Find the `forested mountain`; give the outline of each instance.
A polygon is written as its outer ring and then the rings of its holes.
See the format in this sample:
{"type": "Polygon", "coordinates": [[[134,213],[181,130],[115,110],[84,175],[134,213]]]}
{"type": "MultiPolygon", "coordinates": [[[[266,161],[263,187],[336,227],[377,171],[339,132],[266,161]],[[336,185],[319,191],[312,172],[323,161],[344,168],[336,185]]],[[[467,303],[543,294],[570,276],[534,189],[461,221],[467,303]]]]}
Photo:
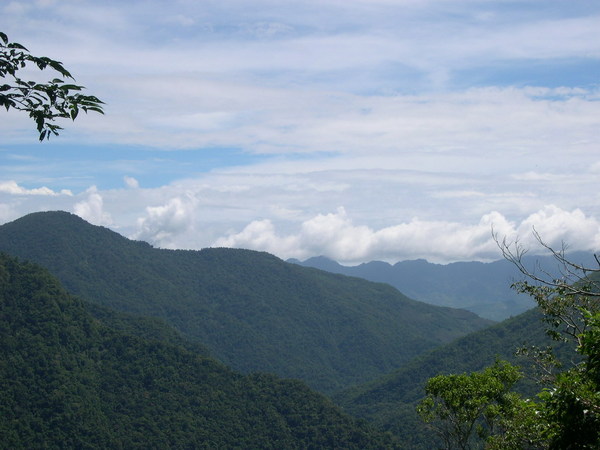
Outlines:
{"type": "Polygon", "coordinates": [[[489,322],[466,311],[429,305],[409,299],[390,286],[289,264],[269,254],[243,250],[225,249],[207,249],[200,251],[165,250],[152,248],[149,244],[129,240],[105,228],[91,225],[74,215],[62,212],[34,213],[0,227],[0,250],[41,264],[57,276],[69,291],[95,303],[138,315],[162,318],[189,338],[206,346],[214,357],[242,372],[267,371],[285,377],[302,379],[315,388],[329,393],[356,383],[364,382],[402,366],[416,356],[467,333],[487,326],[489,322]]]}
{"type": "MultiPolygon", "coordinates": [[[[511,288],[512,283],[521,280],[523,276],[515,265],[505,260],[501,260],[489,263],[475,262],[457,262],[444,265],[430,263],[424,260],[402,261],[392,265],[386,262],[374,261],[354,266],[343,266],[336,262],[324,257],[315,257],[302,262],[295,260],[288,260],[306,267],[312,267],[335,273],[358,277],[376,282],[382,282],[390,284],[411,298],[437,305],[466,309],[486,318],[498,321],[517,315],[535,306],[534,302],[527,296],[518,294],[511,288]]],[[[549,279],[560,275],[560,267],[552,256],[526,256],[522,259],[525,266],[538,273],[545,272],[549,279]]],[[[592,254],[579,252],[570,255],[569,259],[587,266],[596,264],[592,254]]]]}
{"type": "MultiPolygon", "coordinates": [[[[437,448],[436,438],[419,418],[415,409],[417,402],[425,396],[424,388],[428,379],[439,374],[468,373],[492,365],[497,358],[507,360],[521,366],[525,372],[531,374],[533,369],[531,359],[515,355],[518,347],[536,345],[543,348],[548,345],[556,346],[560,356],[562,347],[545,334],[546,325],[541,320],[541,315],[536,308],[483,330],[478,331],[434,350],[420,357],[398,370],[377,380],[349,390],[337,396],[336,401],[344,406],[345,410],[359,417],[365,418],[403,438],[411,449],[424,449],[437,448]]],[[[532,394],[538,391],[531,379],[526,377],[519,385],[520,390],[532,394]]]]}
{"type": "Polygon", "coordinates": [[[299,381],[277,379],[269,375],[240,375],[185,345],[177,333],[156,321],[136,319],[96,308],[94,318],[84,303],[68,294],[55,279],[39,266],[0,254],[0,448],[13,449],[28,448],[317,448],[395,448],[391,438],[344,414],[325,397],[312,391],[299,381]]]}

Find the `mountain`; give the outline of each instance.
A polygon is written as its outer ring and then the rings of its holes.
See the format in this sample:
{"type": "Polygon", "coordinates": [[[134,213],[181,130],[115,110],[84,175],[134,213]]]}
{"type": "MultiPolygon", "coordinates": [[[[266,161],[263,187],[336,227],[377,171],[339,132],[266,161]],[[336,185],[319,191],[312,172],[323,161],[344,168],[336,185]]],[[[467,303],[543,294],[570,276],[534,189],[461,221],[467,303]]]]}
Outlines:
{"type": "Polygon", "coordinates": [[[467,311],[429,305],[409,299],[390,286],[289,264],[267,253],[235,249],[208,249],[197,251],[155,249],[146,243],[133,241],[105,228],[91,225],[74,215],[62,211],[31,214],[0,227],[0,250],[36,262],[50,270],[70,292],[92,302],[137,315],[161,318],[190,339],[206,346],[214,357],[241,372],[267,371],[286,378],[299,378],[322,392],[330,393],[354,384],[365,382],[404,365],[413,357],[491,323],[467,311]]]}
{"type": "MultiPolygon", "coordinates": [[[[370,281],[387,283],[395,287],[409,297],[432,304],[466,309],[491,320],[500,321],[519,314],[534,307],[534,302],[527,296],[516,293],[510,286],[516,281],[522,280],[523,276],[515,265],[506,260],[502,260],[489,263],[475,262],[457,262],[444,265],[430,263],[424,260],[401,261],[393,265],[378,260],[356,266],[344,266],[323,256],[309,259],[303,262],[294,259],[289,262],[349,276],[359,277],[370,281]]],[[[523,261],[525,266],[538,273],[542,271],[547,273],[549,278],[561,277],[560,268],[552,256],[525,256],[523,261]]],[[[591,267],[596,264],[592,254],[578,252],[570,255],[569,259],[591,267]]]]}
{"type": "MultiPolygon", "coordinates": [[[[565,361],[570,361],[572,350],[568,353],[568,346],[551,340],[545,333],[547,325],[541,321],[542,315],[536,308],[485,329],[470,334],[419,357],[400,369],[371,382],[355,387],[337,395],[335,399],[345,410],[380,426],[398,436],[402,436],[405,443],[411,450],[437,448],[440,444],[435,441],[430,429],[422,423],[415,410],[416,405],[425,395],[425,385],[428,379],[439,374],[464,373],[480,370],[493,364],[497,358],[504,359],[520,366],[526,374],[530,375],[535,371],[531,361],[524,357],[516,356],[516,348],[533,345],[543,348],[551,344],[556,350],[556,354],[565,361]]],[[[539,386],[535,385],[530,377],[526,377],[517,387],[521,392],[531,395],[539,391],[539,386]]]]}
{"type": "Polygon", "coordinates": [[[312,391],[299,381],[277,379],[270,375],[239,375],[218,362],[177,343],[177,333],[156,322],[141,321],[105,310],[99,312],[103,319],[94,318],[88,311],[85,303],[68,294],[55,279],[39,266],[0,254],[0,447],[9,449],[32,448],[231,448],[392,448],[396,446],[390,437],[346,415],[323,396],[312,391]]]}

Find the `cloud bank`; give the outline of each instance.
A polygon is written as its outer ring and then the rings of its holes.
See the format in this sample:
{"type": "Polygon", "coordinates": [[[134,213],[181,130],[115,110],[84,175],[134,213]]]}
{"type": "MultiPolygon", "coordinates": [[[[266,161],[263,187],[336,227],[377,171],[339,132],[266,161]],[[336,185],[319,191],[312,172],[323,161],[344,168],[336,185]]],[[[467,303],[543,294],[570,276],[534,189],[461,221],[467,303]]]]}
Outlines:
{"type": "Polygon", "coordinates": [[[0,29],[38,54],[61,59],[83,85],[106,102],[106,115],[81,115],[50,143],[38,144],[30,118],[6,112],[0,121],[0,221],[5,222],[32,211],[59,209],[72,211],[89,221],[165,248],[200,248],[217,245],[238,246],[269,251],[283,258],[326,255],[347,263],[378,259],[426,258],[438,262],[499,257],[490,229],[529,242],[533,226],[552,245],[565,241],[575,249],[597,250],[600,212],[600,90],[597,78],[600,56],[600,4],[591,1],[555,2],[541,9],[537,0],[514,2],[480,0],[366,1],[326,2],[311,0],[288,2],[225,0],[220,2],[158,1],[25,0],[0,4],[0,29]]]}
{"type": "Polygon", "coordinates": [[[512,223],[501,214],[495,211],[483,216],[477,224],[462,224],[453,222],[412,220],[408,222],[375,230],[367,226],[354,224],[342,207],[333,213],[319,215],[302,223],[299,230],[293,234],[278,234],[276,228],[270,220],[255,221],[247,225],[242,231],[217,240],[214,246],[237,247],[261,250],[280,255],[285,258],[294,257],[302,260],[315,255],[323,255],[343,263],[353,264],[373,260],[382,260],[395,262],[399,260],[424,258],[430,261],[444,263],[459,260],[499,260],[499,251],[494,235],[501,240],[505,238],[509,241],[519,240],[522,245],[534,251],[541,250],[532,232],[538,232],[547,244],[559,249],[563,243],[567,243],[570,250],[597,251],[600,247],[600,222],[594,218],[586,217],[580,210],[568,211],[550,205],[529,216],[519,223],[512,223]]]}

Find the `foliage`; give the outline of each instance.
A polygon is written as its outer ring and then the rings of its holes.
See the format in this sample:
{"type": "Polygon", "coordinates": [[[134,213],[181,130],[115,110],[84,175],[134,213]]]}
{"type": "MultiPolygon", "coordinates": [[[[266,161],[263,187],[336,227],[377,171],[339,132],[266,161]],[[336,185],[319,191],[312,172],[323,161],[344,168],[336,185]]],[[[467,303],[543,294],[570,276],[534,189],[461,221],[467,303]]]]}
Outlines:
{"type": "MultiPolygon", "coordinates": [[[[515,365],[521,365],[525,377],[516,383],[515,390],[525,396],[534,396],[540,389],[532,380],[538,370],[530,361],[515,354],[515,349],[527,343],[543,348],[551,344],[552,340],[546,335],[540,320],[542,316],[537,308],[483,330],[472,333],[453,342],[440,347],[418,358],[401,368],[370,383],[350,389],[335,397],[336,401],[344,407],[346,411],[370,421],[402,438],[410,450],[436,448],[441,444],[437,437],[417,415],[416,406],[422,400],[427,380],[438,375],[479,371],[494,363],[498,359],[506,360],[515,365]]],[[[572,358],[565,343],[558,343],[555,349],[559,357],[566,360],[572,358]]]]}
{"type": "Polygon", "coordinates": [[[70,83],[65,83],[64,79],[75,80],[61,62],[45,57],[35,57],[21,44],[9,41],[5,33],[0,32],[0,78],[4,80],[0,85],[0,107],[5,107],[7,111],[13,109],[26,112],[36,124],[39,135],[39,140],[49,139],[51,134],[58,135],[62,127],[52,122],[59,118],[68,118],[75,120],[80,110],[85,112],[92,111],[104,114],[102,107],[103,102],[94,96],[86,95],[80,93],[84,87],[70,83]],[[20,77],[18,72],[28,67],[31,64],[40,70],[51,69],[58,73],[63,79],[55,78],[45,83],[24,80],[20,77]]]}
{"type": "Polygon", "coordinates": [[[543,389],[538,395],[537,401],[523,401],[511,415],[504,418],[505,429],[503,434],[495,437],[488,442],[490,448],[495,449],[516,448],[585,449],[597,449],[600,445],[600,383],[597,376],[597,363],[600,353],[600,314],[585,314],[586,330],[577,336],[582,343],[576,350],[583,355],[583,360],[572,368],[556,373],[549,387],[543,389]]]}
{"type": "Polygon", "coordinates": [[[206,346],[214,357],[242,372],[265,371],[285,377],[302,379],[312,387],[327,393],[372,379],[405,364],[413,358],[441,344],[489,324],[470,312],[433,306],[410,300],[389,286],[288,264],[270,254],[236,249],[208,249],[193,251],[155,249],[146,243],[129,240],[105,228],[93,226],[72,214],[57,212],[32,214],[0,227],[0,249],[16,256],[32,260],[46,267],[72,292],[95,303],[133,314],[163,319],[187,337],[206,346]]]}
{"type": "MultiPolygon", "coordinates": [[[[579,353],[580,358],[571,357],[575,363],[573,367],[565,368],[560,367],[552,349],[532,352],[545,375],[538,381],[547,384],[538,395],[537,402],[524,400],[514,397],[515,401],[506,408],[498,409],[499,422],[503,425],[502,432],[485,436],[489,448],[595,449],[600,447],[600,381],[598,374],[600,355],[600,291],[598,283],[600,268],[584,268],[566,259],[563,251],[552,253],[564,268],[564,278],[547,280],[522,268],[523,251],[518,245],[514,251],[504,242],[504,253],[531,279],[516,283],[517,289],[530,295],[535,299],[543,315],[543,321],[550,325],[548,335],[557,342],[574,343],[574,357],[579,353]]],[[[485,392],[474,392],[474,396],[449,397],[456,402],[451,404],[451,414],[442,408],[426,407],[432,403],[431,396],[442,399],[443,404],[447,403],[446,397],[456,390],[472,390],[470,380],[456,375],[441,377],[456,382],[450,386],[444,385],[436,391],[430,391],[437,384],[438,378],[431,379],[427,386],[428,397],[421,406],[424,418],[429,421],[432,416],[452,424],[451,430],[455,430],[445,442],[456,442],[456,448],[468,448],[468,441],[465,437],[471,428],[477,414],[486,419],[485,410],[477,410],[477,406],[488,398],[485,392]]],[[[455,448],[451,443],[445,448],[455,448]]]]}
{"type": "Polygon", "coordinates": [[[314,392],[298,381],[282,380],[270,375],[243,376],[232,371],[216,361],[177,343],[178,338],[168,330],[161,337],[161,326],[154,324],[146,331],[144,321],[136,325],[132,317],[112,317],[105,309],[100,320],[89,314],[85,303],[71,296],[45,270],[0,253],[0,449],[41,448],[319,448],[395,448],[395,443],[390,437],[346,415],[323,396],[314,392]],[[110,320],[117,318],[117,329],[112,328],[110,320]]]}
{"type": "Polygon", "coordinates": [[[535,450],[548,448],[548,425],[544,422],[540,420],[539,404],[529,399],[520,397],[516,394],[512,393],[513,400],[511,405],[498,417],[497,422],[500,432],[487,437],[485,444],[485,448],[489,450],[535,450]]]}
{"type": "Polygon", "coordinates": [[[565,255],[565,247],[558,251],[551,248],[542,241],[540,236],[535,234],[540,243],[550,251],[563,268],[561,278],[548,279],[523,269],[521,262],[525,250],[516,242],[512,248],[504,241],[502,248],[505,256],[519,267],[528,279],[515,284],[515,288],[532,296],[544,314],[544,320],[549,326],[547,333],[556,341],[569,343],[575,351],[572,359],[577,362],[573,367],[564,369],[557,366],[552,347],[538,355],[538,365],[545,371],[545,376],[541,381],[547,385],[540,394],[539,421],[548,427],[547,436],[549,447],[555,449],[596,448],[600,447],[600,380],[598,376],[600,355],[600,260],[596,257],[597,267],[589,267],[570,261],[565,255]]]}
{"type": "Polygon", "coordinates": [[[497,361],[494,365],[481,371],[468,374],[440,375],[430,379],[427,383],[426,390],[427,397],[421,401],[417,409],[423,420],[431,424],[441,437],[446,449],[470,449],[475,432],[481,439],[494,435],[497,431],[499,419],[507,415],[519,399],[509,391],[522,375],[516,367],[506,362],[497,361]]]}
{"type": "Polygon", "coordinates": [[[579,343],[577,350],[583,356],[583,360],[574,367],[557,374],[551,386],[539,394],[541,418],[549,427],[548,435],[551,449],[594,449],[600,447],[600,379],[598,375],[598,361],[600,357],[600,312],[591,313],[587,312],[583,315],[584,331],[576,336],[579,343]]]}

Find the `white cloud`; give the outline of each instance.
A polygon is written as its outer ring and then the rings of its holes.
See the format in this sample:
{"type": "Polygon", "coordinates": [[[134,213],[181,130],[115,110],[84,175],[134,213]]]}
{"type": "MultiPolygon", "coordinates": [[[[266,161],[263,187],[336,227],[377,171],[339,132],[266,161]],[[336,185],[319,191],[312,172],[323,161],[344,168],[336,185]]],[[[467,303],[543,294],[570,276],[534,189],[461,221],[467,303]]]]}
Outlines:
{"type": "MultiPolygon", "coordinates": [[[[137,223],[137,231],[132,235],[136,239],[145,240],[160,247],[177,247],[172,244],[178,241],[190,230],[194,209],[194,200],[189,197],[184,199],[177,197],[169,200],[166,204],[159,206],[152,206],[146,207],[146,216],[138,218],[137,223]]],[[[184,245],[178,247],[181,248],[186,246],[184,245]]]]}
{"type": "Polygon", "coordinates": [[[367,226],[355,225],[342,207],[334,213],[319,215],[302,223],[299,230],[295,233],[286,235],[278,234],[272,222],[268,220],[255,221],[247,225],[242,231],[217,240],[213,246],[240,247],[268,251],[284,258],[296,257],[301,259],[317,255],[324,255],[344,263],[355,263],[373,260],[395,261],[422,257],[435,262],[447,262],[459,260],[491,260],[500,258],[500,254],[492,233],[496,233],[500,239],[505,237],[510,241],[518,237],[523,246],[539,251],[539,246],[533,234],[534,229],[540,234],[546,243],[559,249],[563,242],[569,243],[570,250],[597,251],[600,247],[600,223],[596,218],[586,217],[580,210],[566,211],[550,205],[526,218],[517,224],[508,220],[501,214],[495,211],[483,216],[477,224],[470,224],[442,221],[424,221],[416,218],[411,221],[375,230],[367,226]]]}
{"type": "Polygon", "coordinates": [[[267,219],[254,221],[249,224],[239,233],[220,238],[215,241],[213,247],[222,247],[245,248],[264,251],[281,256],[288,254],[296,254],[298,251],[298,237],[294,236],[283,237],[277,236],[273,223],[267,219]]]}
{"type": "Polygon", "coordinates": [[[92,186],[86,191],[87,199],[76,203],[73,208],[74,213],[90,223],[97,225],[111,225],[113,221],[110,214],[104,210],[104,202],[102,196],[96,187],[92,186]]]}
{"type": "Polygon", "coordinates": [[[595,217],[587,217],[579,208],[572,211],[565,211],[553,205],[549,205],[543,209],[530,215],[521,223],[517,231],[520,235],[531,229],[535,229],[546,243],[555,248],[560,248],[562,243],[568,246],[572,250],[596,250],[600,249],[600,223],[595,217]]]}
{"type": "Polygon", "coordinates": [[[124,176],[124,181],[127,187],[134,189],[135,189],[139,188],[139,184],[138,180],[133,177],[128,176],[124,176]]]}
{"type": "MultiPolygon", "coordinates": [[[[95,133],[97,139],[166,149],[239,148],[252,152],[274,154],[336,152],[372,158],[384,154],[405,158],[410,157],[422,168],[422,161],[440,166],[433,157],[461,159],[460,164],[475,162],[481,165],[481,158],[499,159],[504,167],[516,163],[515,158],[521,158],[526,165],[549,154],[570,154],[577,157],[594,149],[600,112],[597,91],[588,90],[585,97],[577,94],[556,98],[553,91],[542,93],[526,88],[475,88],[452,93],[382,96],[365,96],[316,90],[268,88],[224,81],[170,76],[150,79],[138,78],[135,83],[117,80],[106,100],[115,109],[104,117],[89,116],[74,128],[70,136],[80,139],[82,134],[95,133]],[[175,87],[161,94],[161,85],[172,83],[175,87]]],[[[544,158],[543,164],[552,162],[544,158]]]]}
{"type": "MultiPolygon", "coordinates": [[[[569,121],[575,105],[567,105],[567,112],[553,111],[549,105],[540,105],[536,112],[521,99],[471,98],[483,92],[436,100],[437,96],[448,91],[442,82],[432,96],[398,97],[398,93],[432,94],[431,80],[449,79],[450,86],[457,72],[500,64],[502,68],[520,58],[527,60],[576,58],[597,59],[599,55],[593,44],[600,39],[595,13],[577,15],[570,7],[568,16],[552,10],[536,12],[499,7],[497,2],[462,1],[409,3],[403,2],[330,2],[324,5],[303,1],[277,8],[267,1],[253,2],[251,8],[241,2],[226,2],[229,6],[184,2],[174,5],[157,2],[108,2],[98,5],[92,2],[65,1],[44,9],[44,13],[56,17],[56,22],[73,24],[41,27],[37,21],[14,12],[14,23],[22,24],[39,51],[60,48],[61,56],[93,92],[107,101],[107,116],[78,120],[77,133],[98,141],[141,144],[167,148],[195,148],[208,145],[239,146],[257,151],[346,151],[369,143],[376,149],[393,149],[400,140],[408,145],[421,145],[422,134],[439,136],[438,142],[457,147],[474,138],[485,138],[489,129],[489,143],[498,135],[520,137],[525,122],[544,132],[569,121]],[[165,17],[212,23],[217,32],[165,26],[165,17]],[[251,39],[240,31],[250,29],[280,36],[280,31],[300,30],[285,39],[251,39]],[[50,41],[45,31],[49,27],[55,34],[50,41]]],[[[583,130],[575,129],[567,137],[583,130]]]]}
{"type": "Polygon", "coordinates": [[[14,14],[19,15],[23,14],[29,10],[31,6],[26,4],[22,2],[11,1],[3,8],[3,12],[6,14],[10,14],[10,15],[14,14]]]}
{"type": "Polygon", "coordinates": [[[185,27],[190,27],[196,24],[196,21],[192,18],[188,16],[186,16],[182,14],[175,14],[177,15],[170,16],[166,18],[166,21],[171,23],[185,27]]]}
{"type": "Polygon", "coordinates": [[[18,185],[16,181],[10,180],[11,181],[0,182],[0,192],[16,195],[27,195],[46,196],[50,196],[65,195],[72,196],[72,192],[69,190],[61,190],[60,192],[56,192],[44,186],[39,188],[27,189],[23,187],[18,185]]]}
{"type": "Polygon", "coordinates": [[[323,254],[345,263],[357,263],[375,259],[391,261],[422,258],[437,262],[499,259],[500,254],[492,237],[492,229],[502,238],[517,239],[527,247],[538,248],[531,230],[536,230],[548,244],[559,248],[564,241],[572,250],[600,250],[600,224],[597,209],[587,213],[576,205],[582,200],[574,195],[568,208],[542,203],[547,186],[543,180],[539,193],[520,193],[503,190],[503,186],[483,177],[474,191],[454,191],[452,183],[439,185],[450,187],[446,196],[443,190],[423,191],[422,186],[431,186],[431,180],[412,179],[401,172],[380,172],[376,177],[367,170],[282,175],[272,174],[212,173],[199,180],[152,189],[128,188],[100,191],[94,187],[74,196],[27,196],[4,193],[0,200],[0,218],[5,221],[36,210],[61,209],[71,210],[94,224],[111,226],[121,233],[136,239],[141,239],[163,248],[201,248],[211,246],[241,247],[270,252],[282,258],[295,257],[301,259],[323,254]],[[322,174],[330,183],[329,189],[317,182],[322,174]],[[347,187],[338,190],[342,179],[347,187]]]}
{"type": "Polygon", "coordinates": [[[561,174],[543,173],[539,173],[534,171],[530,171],[525,173],[514,174],[513,177],[515,180],[526,181],[555,181],[557,182],[569,177],[569,175],[561,174]]]}
{"type": "Polygon", "coordinates": [[[324,253],[347,260],[418,257],[446,260],[486,257],[495,250],[488,239],[491,223],[508,234],[529,233],[533,224],[553,239],[563,239],[578,247],[595,246],[595,218],[600,217],[599,170],[600,89],[584,79],[597,66],[600,6],[570,1],[539,9],[538,1],[508,2],[481,0],[374,0],[274,2],[270,0],[205,2],[51,0],[38,2],[25,0],[1,7],[5,33],[39,53],[60,59],[92,93],[106,101],[106,116],[84,115],[66,126],[59,139],[65,159],[23,145],[35,139],[35,129],[26,116],[7,113],[0,122],[0,166],[12,181],[0,185],[0,219],[43,209],[71,209],[96,224],[110,224],[126,234],[166,247],[200,247],[214,244],[250,246],[285,256],[311,256],[324,253]],[[252,156],[248,159],[212,158],[219,147],[252,156]],[[118,161],[106,155],[127,145],[128,157],[118,161]],[[150,162],[144,150],[165,151],[165,156],[150,162]],[[70,197],[64,187],[80,192],[92,183],[100,187],[70,197]],[[178,165],[170,178],[160,169],[178,165]],[[68,149],[82,147],[75,157],[68,149]]]}

